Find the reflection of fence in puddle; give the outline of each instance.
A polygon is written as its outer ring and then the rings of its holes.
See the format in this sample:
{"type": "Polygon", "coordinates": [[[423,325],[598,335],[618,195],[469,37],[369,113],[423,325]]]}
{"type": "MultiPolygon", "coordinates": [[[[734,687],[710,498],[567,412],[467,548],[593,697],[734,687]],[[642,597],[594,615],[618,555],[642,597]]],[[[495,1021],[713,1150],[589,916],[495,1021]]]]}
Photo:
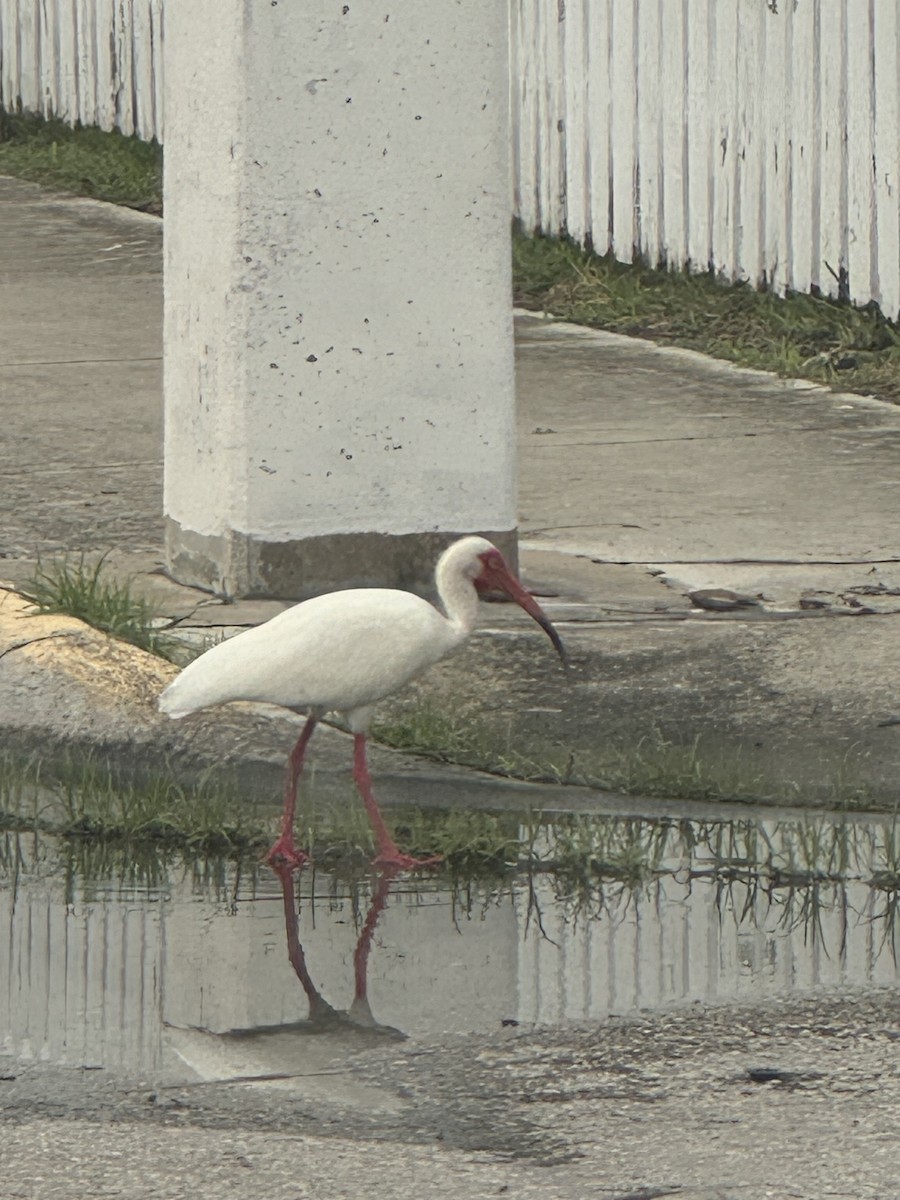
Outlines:
{"type": "MultiPolygon", "coordinates": [[[[897,840],[892,823],[807,821],[678,822],[596,817],[561,820],[528,832],[538,853],[558,868],[520,875],[500,889],[469,883],[450,890],[433,881],[399,880],[377,927],[368,964],[368,992],[375,1020],[414,1034],[496,1028],[503,1019],[546,1022],[587,1019],[692,1000],[749,999],[835,985],[881,985],[897,983],[895,913],[897,840]]],[[[165,1026],[223,1032],[290,1025],[307,1016],[307,1000],[287,960],[281,893],[268,871],[244,881],[228,863],[206,871],[157,861],[145,886],[136,864],[102,863],[114,882],[86,881],[71,872],[71,857],[53,843],[29,837],[0,850],[0,1046],[7,1052],[71,1064],[153,1072],[173,1063],[165,1026]]],[[[328,1006],[347,1010],[358,992],[354,956],[371,894],[371,880],[351,887],[305,871],[300,877],[298,935],[311,979],[328,1006]]]]}
{"type": "Polygon", "coordinates": [[[900,882],[900,833],[891,817],[879,822],[819,818],[702,822],[573,818],[541,831],[534,844],[538,857],[560,862],[561,872],[537,875],[517,901],[523,920],[539,924],[543,938],[524,938],[519,961],[519,1019],[542,1022],[587,1019],[692,1000],[747,1000],[829,987],[895,985],[898,979],[896,914],[900,882]]]}
{"type": "Polygon", "coordinates": [[[16,890],[0,890],[0,1046],[3,1052],[66,1064],[153,1070],[161,1061],[160,1039],[162,916],[161,906],[141,900],[118,900],[112,897],[94,904],[68,903],[62,887],[46,879],[20,879],[16,890]]]}

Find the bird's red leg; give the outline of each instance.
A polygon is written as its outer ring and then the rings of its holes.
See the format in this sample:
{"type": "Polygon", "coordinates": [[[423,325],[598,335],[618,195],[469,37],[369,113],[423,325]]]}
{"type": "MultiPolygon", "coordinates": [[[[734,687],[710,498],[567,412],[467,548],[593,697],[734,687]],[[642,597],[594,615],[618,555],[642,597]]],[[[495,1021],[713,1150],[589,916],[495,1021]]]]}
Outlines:
{"type": "Polygon", "coordinates": [[[297,787],[307,746],[317,723],[316,715],[310,715],[289,757],[284,799],[284,811],[281,834],[264,859],[270,866],[286,865],[292,868],[302,867],[309,857],[305,852],[296,848],[293,839],[297,787]]]}
{"type": "Polygon", "coordinates": [[[396,845],[385,823],[372,791],[371,780],[366,759],[366,734],[356,733],[354,737],[354,778],[364,804],[378,844],[378,854],[374,862],[379,865],[396,867],[402,869],[431,865],[442,861],[442,856],[436,856],[422,860],[403,854],[396,845]]]}

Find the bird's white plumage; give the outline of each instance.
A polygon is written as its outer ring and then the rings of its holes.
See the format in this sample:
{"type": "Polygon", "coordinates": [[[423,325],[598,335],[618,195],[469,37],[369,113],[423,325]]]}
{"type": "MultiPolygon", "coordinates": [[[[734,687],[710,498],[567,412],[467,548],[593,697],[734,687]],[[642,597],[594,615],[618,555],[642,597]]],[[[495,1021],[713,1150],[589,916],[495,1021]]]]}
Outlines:
{"type": "Polygon", "coordinates": [[[162,694],[159,708],[173,716],[184,715],[197,709],[237,699],[270,702],[293,708],[311,707],[340,711],[371,704],[398,688],[453,648],[455,628],[430,604],[413,594],[384,589],[356,589],[317,597],[290,608],[268,622],[218,644],[188,666],[162,694]]]}
{"type": "Polygon", "coordinates": [[[391,589],[353,589],[320,596],[296,605],[263,624],[216,645],[190,664],[160,695],[159,708],[173,718],[232,700],[266,701],[292,708],[308,708],[349,713],[367,707],[398,689],[463,642],[474,626],[478,603],[473,581],[480,567],[479,555],[494,548],[484,538],[470,537],[456,542],[441,557],[435,575],[446,616],[425,600],[410,593],[391,589]]]}
{"type": "Polygon", "coordinates": [[[435,582],[444,613],[411,593],[385,589],[354,589],[318,597],[292,607],[270,621],[214,647],[190,664],[161,694],[158,707],[172,718],[232,700],[264,701],[311,710],[288,760],[281,834],[265,859],[278,871],[300,868],[309,858],[293,844],[296,794],[308,743],[323,712],[333,710],[345,713],[354,736],[354,776],[378,843],[378,863],[398,869],[429,865],[436,859],[419,860],[402,853],[390,833],[373,794],[366,756],[366,732],[375,702],[398,689],[463,642],[474,629],[478,610],[478,589],[494,587],[504,591],[545,629],[565,664],[565,651],[557,634],[534,600],[510,572],[498,550],[482,537],[465,537],[449,547],[437,562],[435,582]]]}

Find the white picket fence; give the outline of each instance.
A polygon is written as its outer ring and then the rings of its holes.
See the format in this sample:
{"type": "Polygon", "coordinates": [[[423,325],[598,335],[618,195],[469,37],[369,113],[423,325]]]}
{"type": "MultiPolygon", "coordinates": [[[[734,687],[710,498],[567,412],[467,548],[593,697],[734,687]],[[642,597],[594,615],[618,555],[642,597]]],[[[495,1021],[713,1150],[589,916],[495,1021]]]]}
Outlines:
{"type": "MultiPolygon", "coordinates": [[[[861,304],[873,299],[892,317],[900,312],[900,14],[897,0],[510,0],[512,48],[511,89],[515,211],[527,229],[567,234],[603,253],[704,270],[773,287],[844,295],[861,304]]],[[[0,103],[163,139],[161,52],[164,0],[0,0],[0,103]]]]}
{"type": "Polygon", "coordinates": [[[892,317],[900,310],[900,27],[897,0],[512,0],[512,76],[516,209],[526,228],[563,233],[628,262],[636,252],[650,261],[717,271],[724,276],[803,292],[816,288],[863,303],[873,299],[892,317]]]}
{"type": "Polygon", "coordinates": [[[110,130],[116,128],[144,139],[161,138],[163,125],[162,45],[164,0],[0,0],[0,105],[9,110],[22,109],[110,130]]]}

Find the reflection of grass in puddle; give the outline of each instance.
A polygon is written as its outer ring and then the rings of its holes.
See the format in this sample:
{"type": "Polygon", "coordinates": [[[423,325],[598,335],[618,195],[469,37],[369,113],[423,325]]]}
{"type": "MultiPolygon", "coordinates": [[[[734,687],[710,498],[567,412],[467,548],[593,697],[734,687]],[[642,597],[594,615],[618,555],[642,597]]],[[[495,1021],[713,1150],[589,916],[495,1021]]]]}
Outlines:
{"type": "MultiPolygon", "coordinates": [[[[489,881],[502,879],[514,874],[529,857],[528,840],[520,814],[462,810],[404,809],[384,809],[387,821],[403,851],[422,858],[440,853],[445,860],[437,874],[444,878],[468,878],[489,881]]],[[[316,865],[345,877],[352,877],[367,869],[375,852],[375,845],[368,821],[356,794],[348,790],[345,803],[319,805],[307,796],[300,806],[301,833],[299,843],[312,847],[316,865]]],[[[428,872],[425,877],[433,877],[435,872],[428,872]]]]}
{"type": "Polygon", "coordinates": [[[551,871],[567,881],[574,892],[598,879],[620,882],[636,887],[659,873],[673,832],[673,823],[636,818],[607,819],[601,825],[594,817],[579,815],[574,817],[558,819],[546,829],[547,854],[540,859],[541,869],[551,871]]]}
{"type": "Polygon", "coordinates": [[[74,761],[49,775],[36,763],[17,764],[8,760],[0,763],[0,829],[51,831],[66,838],[99,844],[103,842],[165,847],[200,854],[238,855],[254,851],[266,843],[267,832],[253,805],[240,798],[234,789],[205,780],[189,789],[166,777],[151,777],[140,783],[118,779],[107,765],[98,761],[74,761]]]}
{"type": "MultiPolygon", "coordinates": [[[[527,919],[544,932],[546,907],[552,905],[565,922],[623,921],[631,911],[637,921],[641,905],[682,904],[698,890],[706,892],[722,923],[785,934],[798,930],[828,957],[844,956],[853,927],[872,926],[872,944],[896,954],[895,925],[900,904],[900,841],[893,821],[853,825],[821,818],[761,821],[753,818],[731,822],[576,815],[524,821],[513,815],[425,812],[411,815],[403,829],[413,846],[429,849],[442,838],[454,837],[457,848],[442,870],[403,879],[394,888],[410,902],[435,890],[449,895],[455,920],[472,919],[516,893],[524,899],[527,919]]],[[[0,835],[0,873],[7,888],[22,876],[64,879],[69,901],[103,898],[111,884],[137,893],[170,888],[189,879],[191,892],[230,906],[257,893],[261,881],[271,890],[271,878],[257,856],[205,854],[156,841],[71,837],[8,830],[0,835]]],[[[301,873],[298,888],[310,900],[342,902],[349,896],[360,918],[373,883],[361,825],[356,853],[348,855],[343,833],[319,824],[322,849],[313,867],[301,873]]]]}
{"type": "Polygon", "coordinates": [[[16,891],[20,880],[42,879],[64,884],[65,903],[92,902],[129,893],[138,901],[154,893],[165,893],[188,881],[191,893],[233,908],[239,896],[255,896],[261,879],[268,871],[255,859],[193,852],[164,844],[142,841],[66,838],[53,833],[10,831],[0,832],[0,880],[4,889],[16,891]]]}
{"type": "MultiPolygon", "coordinates": [[[[17,765],[0,762],[0,830],[43,831],[95,848],[124,846],[158,851],[177,850],[188,854],[259,858],[271,842],[281,813],[276,805],[255,805],[242,798],[237,789],[208,780],[188,789],[167,778],[149,778],[141,784],[119,780],[105,764],[95,761],[73,763],[50,777],[35,765],[17,765]]],[[[412,854],[443,853],[450,871],[494,877],[518,866],[522,853],[518,835],[520,821],[516,815],[454,811],[426,812],[408,808],[392,815],[395,831],[402,847],[412,854]]],[[[350,875],[366,867],[374,853],[371,829],[358,797],[350,784],[341,804],[320,805],[313,794],[301,802],[298,842],[311,848],[321,867],[350,875]]]]}
{"type": "MultiPolygon", "coordinates": [[[[894,820],[862,824],[819,817],[786,820],[690,821],[672,819],[561,817],[544,830],[539,861],[528,865],[531,872],[552,873],[553,896],[571,918],[601,918],[623,913],[637,897],[650,898],[670,879],[689,893],[695,883],[711,886],[721,920],[729,913],[739,926],[774,919],[782,931],[802,929],[805,937],[824,947],[823,915],[831,910],[842,913],[842,940],[837,952],[844,954],[850,920],[881,924],[881,941],[894,947],[894,928],[900,902],[900,837],[894,820]],[[860,885],[866,902],[853,910],[850,893],[860,885]]],[[[540,922],[540,908],[533,888],[528,908],[540,922]]]]}
{"type": "MultiPolygon", "coordinates": [[[[402,848],[417,855],[444,854],[445,866],[425,877],[463,897],[467,888],[509,886],[524,878],[552,878],[555,895],[571,912],[598,915],[670,878],[690,887],[694,882],[713,885],[720,912],[731,911],[740,920],[776,910],[784,928],[801,924],[814,933],[824,908],[842,904],[841,892],[850,881],[862,882],[874,898],[866,917],[892,927],[900,901],[900,835],[893,818],[864,822],[814,816],[773,821],[751,816],[733,821],[569,815],[548,819],[536,814],[402,809],[389,814],[402,848]]],[[[15,848],[29,831],[53,831],[71,845],[65,868],[75,877],[104,878],[114,871],[123,882],[156,886],[175,862],[194,862],[209,885],[217,871],[222,883],[227,859],[248,863],[253,872],[277,822],[277,807],[253,808],[235,790],[204,783],[190,791],[163,779],[121,786],[104,765],[88,762],[49,780],[36,768],[0,768],[0,829],[7,830],[0,866],[8,876],[17,870],[15,848]]],[[[362,808],[350,785],[339,804],[317,804],[314,793],[304,798],[299,839],[313,848],[318,868],[349,882],[365,874],[372,851],[371,833],[362,808]]]]}

